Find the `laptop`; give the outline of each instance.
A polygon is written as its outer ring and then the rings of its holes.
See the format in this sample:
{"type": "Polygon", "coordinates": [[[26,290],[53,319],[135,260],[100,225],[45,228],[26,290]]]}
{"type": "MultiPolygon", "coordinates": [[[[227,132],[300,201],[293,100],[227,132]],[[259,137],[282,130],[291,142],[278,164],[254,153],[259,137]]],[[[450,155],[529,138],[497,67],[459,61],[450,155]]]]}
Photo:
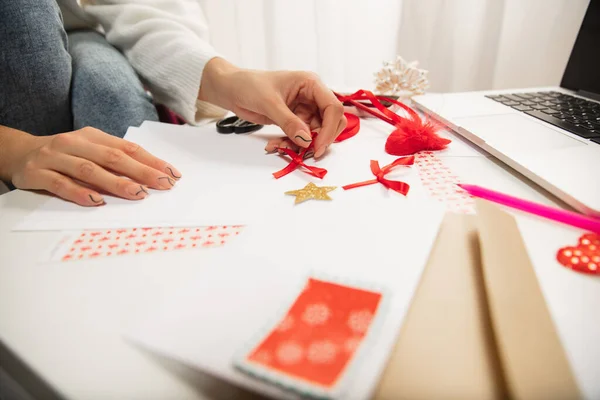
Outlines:
{"type": "Polygon", "coordinates": [[[413,97],[416,107],[522,174],[582,213],[600,218],[600,0],[591,0],[564,72],[560,87],[442,94],[429,94],[413,97]]]}

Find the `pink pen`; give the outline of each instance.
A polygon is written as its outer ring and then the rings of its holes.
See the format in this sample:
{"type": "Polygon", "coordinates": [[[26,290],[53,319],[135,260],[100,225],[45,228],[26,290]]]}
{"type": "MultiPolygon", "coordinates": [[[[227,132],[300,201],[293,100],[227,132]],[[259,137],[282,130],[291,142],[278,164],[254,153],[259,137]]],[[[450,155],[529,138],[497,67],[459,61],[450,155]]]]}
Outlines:
{"type": "Polygon", "coordinates": [[[575,212],[563,210],[543,205],[514,197],[478,186],[465,184],[459,184],[457,185],[473,196],[477,197],[517,209],[552,220],[580,228],[589,231],[600,234],[600,219],[585,216],[575,212]]]}

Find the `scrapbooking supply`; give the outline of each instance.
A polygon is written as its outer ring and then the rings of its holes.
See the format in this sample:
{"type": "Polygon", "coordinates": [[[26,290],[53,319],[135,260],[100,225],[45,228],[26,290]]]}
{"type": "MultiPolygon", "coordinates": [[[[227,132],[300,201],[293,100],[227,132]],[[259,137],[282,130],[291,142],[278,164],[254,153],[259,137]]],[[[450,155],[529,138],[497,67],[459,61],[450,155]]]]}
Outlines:
{"type": "Polygon", "coordinates": [[[402,120],[396,125],[397,129],[392,132],[386,141],[385,148],[386,152],[392,155],[401,156],[415,154],[421,151],[432,151],[445,149],[451,141],[432,133],[439,129],[434,122],[428,121],[421,123],[417,123],[411,120],[402,120]]]}
{"type": "Polygon", "coordinates": [[[382,95],[389,96],[398,96],[401,98],[409,98],[415,95],[423,95],[430,85],[428,78],[428,71],[423,69],[418,68],[418,61],[407,62],[401,56],[397,56],[396,60],[389,62],[384,62],[382,69],[375,74],[376,92],[382,95]]]}
{"type": "Polygon", "coordinates": [[[451,140],[440,137],[436,133],[440,128],[436,123],[428,119],[423,119],[410,107],[396,100],[383,96],[376,96],[370,91],[360,90],[350,95],[343,95],[336,93],[336,95],[341,102],[346,102],[388,123],[396,128],[388,138],[385,147],[386,152],[392,155],[403,156],[415,154],[421,151],[432,151],[445,149],[451,140]],[[392,103],[403,109],[408,115],[408,117],[403,117],[385,107],[380,100],[384,100],[392,103]],[[371,109],[360,101],[369,100],[379,112],[371,109]]]}
{"type": "Polygon", "coordinates": [[[236,116],[232,116],[227,118],[219,120],[216,124],[216,128],[218,133],[224,134],[228,134],[232,133],[239,134],[250,133],[261,129],[263,125],[253,123],[242,119],[236,116]]]}
{"type": "Polygon", "coordinates": [[[338,143],[348,139],[354,136],[359,132],[360,128],[360,120],[358,116],[351,113],[344,113],[346,118],[347,122],[346,128],[341,132],[335,140],[335,143],[338,143]]]}
{"type": "Polygon", "coordinates": [[[314,138],[318,135],[314,134],[312,143],[306,148],[297,153],[289,148],[285,148],[281,147],[276,149],[281,151],[291,158],[291,159],[288,165],[282,169],[274,173],[273,176],[278,179],[290,173],[298,168],[302,167],[304,172],[317,178],[322,179],[327,173],[326,169],[305,164],[305,157],[308,151],[313,151],[314,138]]]}
{"type": "Polygon", "coordinates": [[[574,212],[548,206],[536,203],[474,185],[459,184],[459,186],[474,196],[500,204],[532,214],[561,223],[587,230],[600,234],[600,219],[590,217],[574,212]]]}
{"type": "Polygon", "coordinates": [[[210,226],[202,227],[134,228],[102,230],[90,230],[74,232],[65,235],[54,247],[50,255],[50,261],[56,261],[67,262],[96,259],[128,255],[150,254],[162,252],[213,248],[223,246],[230,240],[240,234],[244,226],[210,226]]]}
{"type": "Polygon", "coordinates": [[[320,187],[311,182],[307,184],[304,188],[285,192],[286,195],[292,195],[296,197],[295,204],[298,204],[311,199],[318,200],[332,200],[328,193],[338,188],[334,186],[326,186],[320,187]]]}
{"type": "MultiPolygon", "coordinates": [[[[300,167],[303,167],[304,172],[321,179],[328,173],[326,169],[308,165],[304,163],[307,153],[314,151],[314,142],[318,135],[317,133],[313,132],[311,134],[313,139],[310,145],[306,148],[297,153],[287,148],[277,148],[277,150],[282,151],[292,159],[287,166],[272,175],[277,179],[278,179],[290,173],[300,167]]],[[[337,143],[344,141],[356,135],[360,129],[360,121],[357,116],[349,113],[345,113],[347,121],[347,126],[338,136],[334,142],[337,143]]]]}
{"type": "Polygon", "coordinates": [[[406,196],[410,188],[410,186],[405,182],[386,179],[385,175],[389,173],[392,169],[398,166],[410,166],[414,164],[414,156],[404,157],[396,159],[394,162],[381,168],[377,160],[371,160],[370,165],[371,171],[377,178],[370,180],[361,182],[343,186],[343,190],[347,190],[359,187],[380,183],[385,187],[406,196]]]}
{"type": "Polygon", "coordinates": [[[415,163],[418,169],[420,179],[424,187],[432,198],[447,205],[448,210],[453,212],[465,214],[475,214],[475,206],[474,197],[456,185],[460,183],[459,178],[444,162],[442,158],[431,152],[423,152],[415,155],[415,163]]]}
{"type": "Polygon", "coordinates": [[[586,233],[580,237],[576,246],[569,246],[561,248],[557,253],[557,261],[564,266],[578,272],[595,275],[600,275],[600,235],[593,233],[586,233]]]}
{"type": "Polygon", "coordinates": [[[383,297],[382,293],[353,287],[313,278],[309,278],[304,288],[284,315],[278,320],[257,335],[258,341],[252,341],[234,363],[236,367],[250,375],[305,396],[320,398],[341,398],[346,374],[372,329],[376,315],[380,314],[383,297]]]}

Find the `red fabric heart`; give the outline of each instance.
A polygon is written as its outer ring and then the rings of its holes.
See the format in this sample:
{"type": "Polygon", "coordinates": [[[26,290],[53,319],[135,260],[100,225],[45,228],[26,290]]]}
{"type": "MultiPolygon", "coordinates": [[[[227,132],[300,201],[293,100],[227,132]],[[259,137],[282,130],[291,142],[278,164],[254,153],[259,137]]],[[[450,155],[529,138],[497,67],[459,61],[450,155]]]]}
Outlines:
{"type": "Polygon", "coordinates": [[[404,119],[397,124],[397,129],[392,132],[386,141],[385,148],[386,152],[392,155],[399,156],[403,156],[415,154],[421,151],[434,151],[444,149],[451,141],[441,137],[436,134],[437,127],[433,122],[429,121],[424,122],[411,119],[404,119]]]}
{"type": "Polygon", "coordinates": [[[564,266],[579,272],[600,275],[600,235],[593,233],[587,233],[580,237],[577,246],[569,246],[561,248],[557,254],[557,260],[564,266]]]}

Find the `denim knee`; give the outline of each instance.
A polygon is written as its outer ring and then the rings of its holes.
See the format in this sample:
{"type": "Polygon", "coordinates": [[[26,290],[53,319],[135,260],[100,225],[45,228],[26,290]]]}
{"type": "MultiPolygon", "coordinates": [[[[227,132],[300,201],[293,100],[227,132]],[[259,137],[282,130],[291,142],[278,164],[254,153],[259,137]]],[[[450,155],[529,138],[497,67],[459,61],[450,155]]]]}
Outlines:
{"type": "Polygon", "coordinates": [[[126,132],[129,126],[138,126],[145,120],[157,120],[157,112],[150,98],[145,91],[139,78],[128,61],[117,49],[110,45],[102,35],[94,31],[78,31],[69,33],[69,49],[73,62],[72,101],[72,109],[75,128],[91,126],[113,135],[122,137],[126,132]]]}
{"type": "Polygon", "coordinates": [[[47,135],[72,130],[72,119],[70,106],[71,58],[67,50],[67,37],[63,25],[61,13],[55,0],[13,0],[0,2],[0,18],[2,22],[0,29],[0,48],[2,52],[0,63],[0,124],[23,130],[36,135],[47,135]]]}

